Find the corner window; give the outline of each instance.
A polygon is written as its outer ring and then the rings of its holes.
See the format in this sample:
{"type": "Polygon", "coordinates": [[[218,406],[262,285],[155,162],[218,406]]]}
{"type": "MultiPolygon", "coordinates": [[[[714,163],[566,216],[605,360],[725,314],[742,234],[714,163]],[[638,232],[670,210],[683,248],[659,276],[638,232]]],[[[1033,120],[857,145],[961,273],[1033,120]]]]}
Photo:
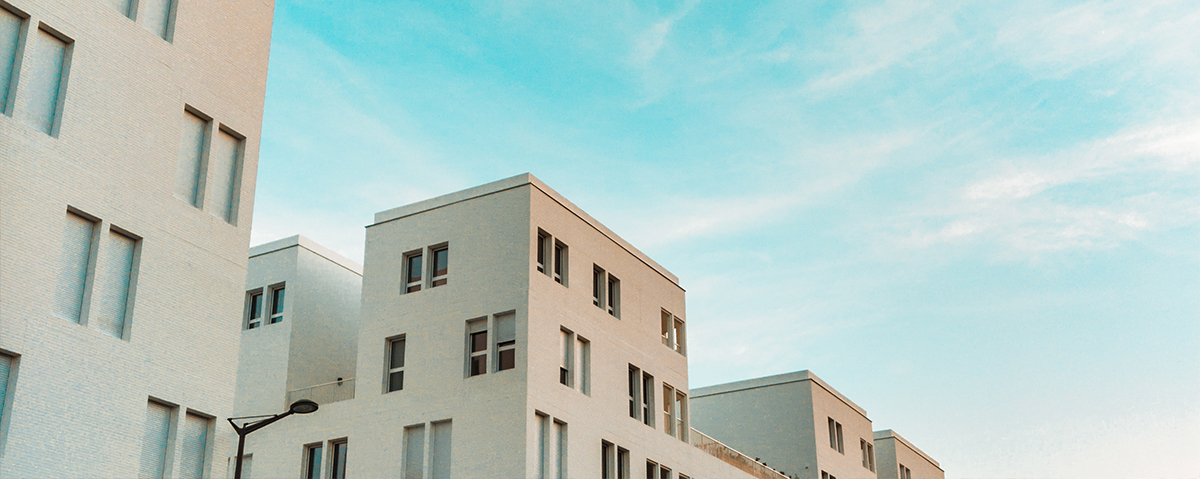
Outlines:
{"type": "Polygon", "coordinates": [[[388,365],[385,392],[390,392],[403,390],[406,339],[404,335],[388,340],[387,348],[388,352],[388,365]]]}
{"type": "Polygon", "coordinates": [[[263,311],[263,302],[264,296],[261,290],[247,292],[247,317],[245,325],[245,329],[249,330],[261,326],[263,311]]]}
{"type": "Polygon", "coordinates": [[[447,284],[448,264],[448,247],[443,246],[431,250],[431,254],[433,262],[432,269],[431,287],[437,287],[447,284]]]}
{"type": "Polygon", "coordinates": [[[285,288],[282,284],[271,288],[271,314],[267,324],[273,324],[281,322],[283,320],[283,316],[285,303],[285,288]]]}
{"type": "Polygon", "coordinates": [[[405,270],[404,277],[406,278],[405,283],[405,293],[411,293],[416,292],[421,290],[423,277],[422,254],[419,252],[410,253],[405,256],[404,268],[405,270]]]}

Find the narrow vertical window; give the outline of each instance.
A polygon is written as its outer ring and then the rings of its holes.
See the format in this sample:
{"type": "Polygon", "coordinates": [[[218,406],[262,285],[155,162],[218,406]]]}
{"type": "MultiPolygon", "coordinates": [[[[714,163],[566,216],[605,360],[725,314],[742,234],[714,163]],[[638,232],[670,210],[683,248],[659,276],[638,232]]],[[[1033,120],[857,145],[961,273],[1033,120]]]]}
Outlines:
{"type": "Polygon", "coordinates": [[[247,308],[245,328],[247,330],[256,328],[262,325],[263,305],[263,300],[264,296],[261,290],[247,292],[247,308]]]}
{"type": "Polygon", "coordinates": [[[18,53],[18,48],[22,27],[25,22],[24,18],[0,6],[0,115],[8,115],[12,113],[9,107],[11,98],[16,95],[10,95],[16,82],[16,68],[18,53]]]}
{"type": "Polygon", "coordinates": [[[323,443],[309,444],[305,448],[304,479],[321,479],[323,452],[323,443]]]}
{"type": "Polygon", "coordinates": [[[64,225],[55,294],[54,315],[60,318],[79,323],[81,319],[82,304],[87,284],[88,272],[91,262],[93,241],[97,224],[96,222],[68,211],[64,225]]]}
{"type": "Polygon", "coordinates": [[[593,276],[593,301],[594,305],[603,309],[605,308],[604,301],[604,291],[606,274],[602,268],[594,265],[593,276]]]}
{"type": "Polygon", "coordinates": [[[487,327],[486,318],[480,319],[468,322],[468,377],[484,374],[487,372],[487,348],[488,344],[487,327]]]}
{"type": "Polygon", "coordinates": [[[432,423],[432,430],[430,458],[430,479],[450,479],[451,469],[452,459],[451,455],[452,437],[452,424],[450,420],[432,423]]]}
{"type": "Polygon", "coordinates": [[[837,449],[839,453],[844,453],[843,440],[842,425],[839,423],[836,424],[837,442],[837,449]]]}
{"type": "MultiPolygon", "coordinates": [[[[15,360],[11,355],[0,352],[0,424],[3,424],[3,419],[6,411],[5,409],[8,387],[15,360]]],[[[0,438],[0,444],[2,444],[2,438],[0,438]]]]}
{"type": "Polygon", "coordinates": [[[448,266],[448,247],[443,246],[439,248],[431,250],[432,262],[431,288],[447,284],[448,266]]]}
{"type": "Polygon", "coordinates": [[[675,396],[675,408],[674,410],[676,423],[675,427],[676,433],[676,437],[682,441],[688,442],[688,430],[689,426],[687,422],[687,398],[684,392],[677,390],[675,396]]]}
{"type": "Polygon", "coordinates": [[[620,319],[620,281],[614,276],[610,275],[608,276],[607,287],[607,295],[608,299],[607,304],[607,310],[609,314],[620,319]]]}
{"type": "Polygon", "coordinates": [[[549,416],[540,412],[535,412],[537,431],[538,466],[537,475],[537,479],[549,479],[549,463],[549,416]]]}
{"type": "Polygon", "coordinates": [[[561,329],[560,354],[560,366],[559,379],[560,383],[569,387],[573,387],[573,373],[572,369],[574,364],[573,352],[574,346],[574,334],[566,328],[561,329]]]}
{"type": "Polygon", "coordinates": [[[675,427],[675,423],[673,411],[673,407],[675,403],[673,399],[675,395],[673,387],[672,387],[664,382],[662,386],[663,396],[663,417],[664,431],[666,434],[674,436],[675,427]]]}
{"type": "Polygon", "coordinates": [[[553,470],[555,479],[568,479],[567,468],[568,449],[567,438],[567,423],[554,419],[555,443],[554,465],[553,470]]]}
{"type": "Polygon", "coordinates": [[[554,254],[553,277],[556,282],[565,285],[567,284],[568,258],[568,247],[564,244],[556,240],[554,246],[554,254]]]}
{"type": "Polygon", "coordinates": [[[515,319],[515,313],[506,313],[495,316],[496,340],[496,355],[497,371],[503,371],[515,368],[516,332],[515,319]]]}
{"type": "Polygon", "coordinates": [[[639,391],[641,383],[641,377],[640,370],[630,364],[628,372],[628,383],[629,413],[630,417],[636,419],[640,419],[641,408],[640,403],[641,396],[639,391]]]}
{"type": "Polygon", "coordinates": [[[549,234],[539,229],[537,234],[536,253],[536,263],[537,271],[548,275],[550,274],[550,270],[547,265],[547,259],[551,258],[548,251],[550,240],[549,234]]]}
{"type": "Polygon", "coordinates": [[[831,448],[837,449],[837,440],[836,423],[831,417],[828,418],[829,440],[831,448]]]}
{"type": "Polygon", "coordinates": [[[185,416],[184,422],[180,435],[182,445],[180,450],[181,456],[179,477],[203,477],[208,451],[208,435],[211,419],[189,412],[185,416]]]}
{"type": "Polygon", "coordinates": [[[869,465],[869,470],[876,473],[875,464],[875,457],[873,445],[873,442],[868,442],[867,445],[869,465]]]}
{"type": "Polygon", "coordinates": [[[147,410],[143,431],[143,440],[139,473],[139,478],[158,479],[164,477],[171,414],[173,408],[150,399],[147,404],[147,410]]]}
{"type": "Polygon", "coordinates": [[[660,472],[659,479],[672,479],[672,470],[664,466],[660,466],[660,472]]]}
{"type": "Polygon", "coordinates": [[[21,89],[27,100],[22,111],[22,118],[30,125],[51,136],[57,136],[57,126],[65,90],[70,41],[65,40],[52,33],[43,26],[28,38],[28,47],[33,54],[27,56],[29,73],[26,77],[30,81],[21,89]]]}
{"type": "Polygon", "coordinates": [[[601,454],[601,479],[615,479],[615,473],[614,469],[615,459],[615,448],[613,444],[606,441],[602,441],[601,454]]]}
{"type": "Polygon", "coordinates": [[[658,479],[658,467],[657,463],[648,460],[646,464],[646,479],[658,479]]]}
{"type": "Polygon", "coordinates": [[[590,396],[590,341],[582,337],[577,337],[578,341],[580,358],[578,363],[579,379],[579,388],[582,393],[590,396]]]}
{"type": "Polygon", "coordinates": [[[122,15],[128,18],[133,19],[135,15],[132,8],[132,4],[131,0],[107,0],[107,3],[122,15]]]}
{"type": "Polygon", "coordinates": [[[388,341],[388,367],[386,392],[398,391],[403,389],[406,339],[402,336],[397,338],[393,338],[388,341]]]}
{"type": "Polygon", "coordinates": [[[423,266],[422,261],[422,253],[418,252],[409,253],[405,258],[405,293],[411,293],[420,291],[422,284],[422,271],[423,266]]]}
{"type": "Polygon", "coordinates": [[[331,460],[330,479],[346,479],[346,467],[348,451],[348,442],[344,440],[343,441],[330,444],[332,448],[331,460]]]}
{"type": "Polygon", "coordinates": [[[674,345],[674,350],[679,353],[686,356],[686,340],[685,323],[683,319],[678,317],[674,317],[674,331],[673,335],[674,345]]]}
{"type": "Polygon", "coordinates": [[[242,147],[242,138],[223,128],[219,128],[212,144],[212,152],[209,156],[208,167],[211,184],[207,185],[208,191],[205,197],[206,208],[209,213],[231,224],[236,224],[238,199],[240,198],[240,178],[242,147]]]}
{"type": "Polygon", "coordinates": [[[279,285],[281,286],[272,287],[270,291],[271,309],[271,313],[267,324],[273,324],[281,322],[283,318],[285,303],[285,285],[279,285]]]}
{"type": "Polygon", "coordinates": [[[117,338],[123,338],[127,316],[128,306],[132,285],[135,280],[134,274],[136,246],[139,241],[110,228],[108,243],[102,251],[104,257],[99,261],[100,270],[97,275],[97,292],[92,302],[93,312],[90,322],[100,331],[117,338]]]}
{"type": "Polygon", "coordinates": [[[404,440],[405,444],[404,475],[404,479],[423,479],[425,436],[425,428],[424,424],[417,425],[406,427],[404,440]]]}
{"type": "Polygon", "coordinates": [[[642,381],[643,404],[642,418],[645,425],[654,427],[654,413],[653,413],[655,401],[654,400],[654,379],[652,375],[643,372],[642,381]]]}
{"type": "Polygon", "coordinates": [[[173,193],[178,198],[196,207],[202,206],[202,180],[205,176],[204,161],[204,154],[210,129],[210,120],[201,117],[189,109],[185,109],[182,128],[182,134],[173,193]]]}
{"type": "Polygon", "coordinates": [[[672,314],[665,310],[661,310],[661,325],[660,329],[661,333],[661,338],[663,345],[672,346],[671,330],[672,332],[672,314]]]}
{"type": "Polygon", "coordinates": [[[137,2],[140,13],[137,17],[139,21],[145,29],[165,40],[172,41],[174,28],[175,6],[175,0],[140,0],[137,2]]]}
{"type": "Polygon", "coordinates": [[[618,448],[617,455],[617,473],[618,479],[630,479],[630,462],[629,451],[623,448],[618,448]]]}
{"type": "Polygon", "coordinates": [[[860,439],[861,463],[864,468],[869,468],[869,465],[867,457],[867,444],[864,439],[860,439]]]}

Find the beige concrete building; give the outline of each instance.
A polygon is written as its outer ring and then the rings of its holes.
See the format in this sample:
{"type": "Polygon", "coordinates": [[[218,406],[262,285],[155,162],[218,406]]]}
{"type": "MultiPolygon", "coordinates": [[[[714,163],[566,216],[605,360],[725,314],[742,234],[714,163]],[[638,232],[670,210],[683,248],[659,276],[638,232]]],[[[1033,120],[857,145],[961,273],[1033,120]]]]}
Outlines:
{"type": "MultiPolygon", "coordinates": [[[[288,330],[271,325],[244,331],[242,374],[260,379],[239,382],[238,405],[253,413],[280,413],[288,399],[311,396],[322,405],[315,414],[290,417],[248,436],[246,451],[252,457],[250,477],[293,477],[339,479],[346,477],[463,478],[737,478],[784,479],[781,475],[690,428],[684,292],[676,277],[533,176],[523,175],[379,213],[367,230],[362,282],[361,320],[351,339],[346,329],[318,324],[342,319],[291,309],[291,328],[327,331],[326,342],[338,345],[353,341],[356,358],[352,379],[329,380],[339,367],[308,376],[312,389],[296,382],[300,376],[279,372],[284,357],[289,371],[300,365],[345,359],[309,343],[264,338],[251,351],[251,336],[268,334],[286,336],[288,330]],[[353,395],[333,391],[353,384],[353,395]]],[[[301,237],[255,248],[247,288],[247,310],[253,310],[254,293],[286,280],[291,307],[300,309],[300,287],[314,296],[341,295],[354,280],[345,261],[324,255],[301,237]],[[303,274],[285,255],[313,256],[308,267],[320,265],[342,279],[303,274]],[[307,288],[307,281],[319,281],[326,286],[307,288]]]]}
{"type": "Polygon", "coordinates": [[[889,429],[874,432],[874,441],[877,459],[879,479],[944,479],[945,475],[938,462],[893,431],[889,429]]]}
{"type": "Polygon", "coordinates": [[[0,0],[0,477],[203,477],[223,475],[228,443],[216,432],[233,409],[242,304],[273,9],[272,0],[0,0]]]}
{"type": "Polygon", "coordinates": [[[854,479],[875,478],[878,466],[870,420],[864,410],[809,371],[791,373],[695,389],[692,396],[691,413],[693,425],[733,448],[760,459],[768,465],[794,478],[807,479],[854,479]]]}

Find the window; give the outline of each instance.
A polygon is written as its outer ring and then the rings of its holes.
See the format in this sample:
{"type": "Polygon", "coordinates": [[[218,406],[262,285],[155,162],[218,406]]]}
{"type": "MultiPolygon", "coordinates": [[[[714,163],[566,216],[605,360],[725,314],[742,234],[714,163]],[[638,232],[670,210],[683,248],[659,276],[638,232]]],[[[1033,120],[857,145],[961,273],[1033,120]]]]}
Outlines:
{"type": "Polygon", "coordinates": [[[467,326],[468,332],[468,377],[471,377],[487,373],[487,349],[488,343],[486,318],[481,318],[468,322],[467,326]]]}
{"type": "Polygon", "coordinates": [[[431,254],[433,262],[432,267],[431,287],[437,287],[447,284],[448,264],[448,247],[442,246],[431,250],[431,254]]]}
{"type": "Polygon", "coordinates": [[[604,293],[606,274],[604,270],[598,266],[594,265],[593,276],[593,301],[594,305],[603,309],[605,308],[605,295],[604,293]]]}
{"type": "Polygon", "coordinates": [[[203,198],[202,194],[205,176],[204,159],[205,148],[208,144],[208,138],[211,133],[211,118],[185,106],[182,130],[182,138],[176,172],[175,183],[173,193],[176,197],[196,207],[202,207],[203,198]]]}
{"type": "Polygon", "coordinates": [[[672,346],[673,342],[673,338],[671,337],[672,329],[672,314],[665,310],[661,310],[661,325],[660,329],[661,333],[661,338],[663,345],[672,346]]]}
{"type": "Polygon", "coordinates": [[[567,468],[567,455],[568,448],[567,439],[567,423],[556,419],[553,422],[555,434],[555,449],[553,469],[554,473],[554,479],[568,479],[567,468]]]}
{"type": "Polygon", "coordinates": [[[538,231],[537,240],[536,263],[537,271],[549,275],[551,270],[547,267],[547,261],[551,256],[548,249],[551,242],[550,235],[543,230],[539,229],[538,231]]]}
{"type": "Polygon", "coordinates": [[[674,419],[673,407],[675,403],[675,399],[674,388],[664,382],[662,387],[663,393],[663,417],[664,431],[669,435],[674,436],[676,423],[674,419]]]}
{"type": "Polygon", "coordinates": [[[423,475],[425,442],[425,424],[419,424],[406,427],[404,439],[405,445],[404,472],[403,477],[406,479],[422,479],[423,475]]]}
{"type": "Polygon", "coordinates": [[[137,7],[141,12],[137,16],[139,21],[145,29],[165,40],[172,41],[173,35],[175,16],[175,0],[137,0],[137,7]]]}
{"type": "Polygon", "coordinates": [[[618,447],[617,452],[617,473],[618,479],[630,479],[630,462],[629,451],[626,449],[618,447]]]}
{"type": "Polygon", "coordinates": [[[27,63],[22,63],[22,68],[29,68],[28,82],[22,85],[21,89],[26,99],[21,110],[17,112],[27,124],[53,137],[57,137],[62,113],[63,98],[65,97],[70,53],[73,42],[42,24],[33,35],[28,36],[26,48],[33,53],[26,56],[27,63]]]}
{"type": "Polygon", "coordinates": [[[579,388],[582,393],[590,396],[590,341],[582,337],[577,337],[579,348],[579,388]]]}
{"type": "Polygon", "coordinates": [[[561,354],[559,377],[560,384],[570,387],[574,387],[573,375],[574,357],[573,353],[575,340],[573,332],[562,327],[561,332],[560,350],[561,354]]]}
{"type": "Polygon", "coordinates": [[[323,451],[323,443],[316,443],[305,446],[304,479],[321,479],[323,451]]]}
{"type": "Polygon", "coordinates": [[[641,419],[641,395],[640,391],[641,381],[641,374],[639,369],[633,365],[629,365],[628,378],[629,414],[631,418],[637,419],[641,419]]]}
{"type": "Polygon", "coordinates": [[[99,262],[99,270],[96,275],[97,290],[93,294],[92,307],[94,313],[90,314],[90,322],[100,331],[117,338],[123,338],[130,301],[131,292],[135,279],[134,275],[136,251],[139,240],[110,227],[107,245],[100,251],[103,257],[99,262]]]}
{"type": "Polygon", "coordinates": [[[108,0],[108,3],[122,15],[131,19],[135,18],[136,13],[132,7],[132,0],[108,0]]]}
{"type": "Polygon", "coordinates": [[[268,322],[270,324],[280,323],[283,319],[283,317],[285,302],[285,289],[284,285],[280,285],[271,288],[271,306],[270,304],[271,312],[268,322]]]}
{"type": "Polygon", "coordinates": [[[432,434],[430,450],[430,479],[449,479],[450,477],[452,458],[451,454],[452,448],[452,423],[449,419],[431,423],[432,434]]]}
{"type": "Polygon", "coordinates": [[[567,275],[568,247],[564,244],[556,240],[554,243],[553,266],[553,277],[555,281],[563,285],[567,285],[567,275]]]}
{"type": "Polygon", "coordinates": [[[647,373],[643,372],[642,378],[643,408],[642,416],[643,422],[646,426],[654,427],[654,416],[653,412],[654,406],[654,380],[653,376],[647,373]]]}
{"type": "Polygon", "coordinates": [[[686,343],[685,324],[683,319],[676,316],[674,319],[674,350],[680,354],[686,355],[686,343]]]}
{"type": "Polygon", "coordinates": [[[388,339],[387,345],[388,355],[388,363],[385,392],[399,391],[403,389],[405,355],[406,339],[404,335],[388,339]]]}
{"type": "Polygon", "coordinates": [[[164,477],[170,423],[174,408],[151,399],[148,403],[144,428],[139,477],[157,479],[164,477]]]}
{"type": "Polygon", "coordinates": [[[648,460],[646,464],[646,479],[658,479],[658,467],[657,463],[648,460]]]}
{"type": "Polygon", "coordinates": [[[901,464],[899,467],[899,479],[911,479],[911,470],[901,464]]]}
{"type": "Polygon", "coordinates": [[[93,263],[93,246],[99,221],[92,218],[83,216],[72,211],[67,211],[63,231],[55,293],[55,301],[53,311],[55,316],[77,323],[82,323],[83,300],[87,289],[90,269],[93,263]]]}
{"type": "Polygon", "coordinates": [[[862,466],[873,472],[875,471],[873,443],[864,439],[860,439],[860,447],[862,454],[862,466]]]}
{"type": "Polygon", "coordinates": [[[22,30],[29,16],[11,11],[0,5],[0,115],[11,115],[14,95],[11,95],[15,81],[18,76],[16,69],[16,60],[19,56],[18,46],[22,30]]]}
{"type": "Polygon", "coordinates": [[[263,300],[264,296],[261,290],[247,292],[246,310],[247,310],[244,329],[253,329],[261,326],[263,309],[263,300]]]}
{"type": "Polygon", "coordinates": [[[422,256],[421,251],[407,254],[405,257],[405,290],[406,293],[413,293],[421,290],[423,276],[422,256]]]}
{"type": "Polygon", "coordinates": [[[184,423],[180,433],[182,446],[180,450],[181,456],[179,477],[203,477],[208,451],[208,435],[211,424],[211,419],[189,411],[185,415],[184,423]]]}
{"type": "Polygon", "coordinates": [[[238,207],[240,196],[240,182],[241,160],[244,137],[222,126],[217,129],[209,156],[206,173],[210,173],[211,183],[206,185],[207,193],[204,198],[206,209],[210,214],[227,222],[236,225],[238,207]]]}
{"type": "Polygon", "coordinates": [[[824,479],[836,479],[836,477],[824,471],[821,471],[821,478],[824,479]]]}
{"type": "Polygon", "coordinates": [[[675,428],[676,432],[676,437],[682,441],[688,442],[688,432],[689,426],[687,420],[687,395],[683,392],[676,389],[675,398],[675,416],[676,424],[675,428]]]}
{"type": "MultiPolygon", "coordinates": [[[[15,368],[16,358],[0,351],[0,425],[4,424],[4,418],[6,410],[7,398],[7,393],[10,381],[13,376],[12,372],[15,368]]],[[[0,437],[0,445],[4,444],[3,437],[0,437]]]]}
{"type": "Polygon", "coordinates": [[[615,473],[614,469],[615,461],[614,452],[615,454],[615,448],[613,444],[607,441],[602,441],[601,452],[601,479],[615,479],[615,473]]]}
{"type": "Polygon", "coordinates": [[[831,418],[828,418],[828,422],[830,437],[830,443],[831,447],[841,453],[844,453],[843,442],[842,425],[838,422],[831,418]]]}
{"type": "Polygon", "coordinates": [[[659,479],[672,479],[672,471],[668,468],[660,465],[660,470],[659,468],[660,474],[659,479]]]}
{"type": "Polygon", "coordinates": [[[339,442],[332,442],[330,479],[346,479],[346,466],[348,450],[348,442],[344,439],[339,442]]]}
{"type": "Polygon", "coordinates": [[[535,412],[537,433],[538,466],[537,479],[548,479],[549,463],[549,450],[550,446],[549,442],[549,416],[540,412],[535,412]]]}
{"type": "Polygon", "coordinates": [[[607,289],[607,310],[609,314],[620,319],[620,281],[614,276],[610,275],[608,276],[607,289]]]}
{"type": "Polygon", "coordinates": [[[679,474],[678,475],[678,479],[691,479],[690,477],[681,473],[679,474]]]}
{"type": "Polygon", "coordinates": [[[506,313],[495,316],[496,332],[496,357],[497,371],[502,371],[514,369],[515,365],[516,334],[515,327],[515,313],[506,313]]]}

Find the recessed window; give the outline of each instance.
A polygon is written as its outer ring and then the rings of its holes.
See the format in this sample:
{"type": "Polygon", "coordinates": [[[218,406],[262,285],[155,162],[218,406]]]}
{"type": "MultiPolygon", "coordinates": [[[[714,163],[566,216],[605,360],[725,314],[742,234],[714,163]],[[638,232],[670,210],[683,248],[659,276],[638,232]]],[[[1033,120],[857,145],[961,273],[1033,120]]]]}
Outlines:
{"type": "Polygon", "coordinates": [[[67,86],[69,59],[72,50],[73,42],[43,24],[26,39],[26,50],[32,53],[27,54],[21,68],[28,69],[28,81],[21,84],[19,92],[24,95],[23,107],[15,112],[28,124],[51,137],[57,137],[62,115],[62,108],[67,86]]]}
{"type": "Polygon", "coordinates": [[[553,269],[553,279],[560,284],[566,285],[568,267],[568,247],[557,239],[554,243],[554,251],[553,258],[554,262],[553,269]]]}
{"type": "Polygon", "coordinates": [[[145,29],[169,42],[173,39],[175,15],[175,0],[138,0],[137,7],[140,12],[137,19],[145,29]]]}
{"type": "Polygon", "coordinates": [[[405,289],[405,293],[413,293],[421,290],[422,285],[423,271],[422,255],[419,251],[414,253],[410,253],[405,256],[405,289]]]}
{"type": "Polygon", "coordinates": [[[609,274],[607,284],[607,310],[610,315],[619,318],[620,316],[620,282],[616,277],[609,274]]]}
{"type": "Polygon", "coordinates": [[[321,479],[323,452],[323,443],[317,443],[305,446],[304,479],[321,479]]]}
{"type": "Polygon", "coordinates": [[[688,442],[688,437],[689,427],[687,419],[688,410],[686,394],[682,391],[676,389],[675,398],[675,406],[674,410],[676,423],[675,427],[676,437],[682,441],[688,442]]]}
{"type": "MultiPolygon", "coordinates": [[[[3,424],[4,417],[6,412],[5,408],[8,388],[10,380],[16,362],[16,358],[0,351],[0,424],[3,424]]],[[[3,438],[0,438],[0,444],[3,444],[3,438]]]]}
{"type": "Polygon", "coordinates": [[[110,226],[105,247],[100,250],[101,256],[96,277],[96,287],[91,300],[92,311],[88,322],[97,330],[117,338],[124,338],[136,277],[136,264],[137,252],[140,239],[117,230],[115,226],[110,226]]]}
{"type": "Polygon", "coordinates": [[[406,340],[404,336],[388,339],[388,367],[386,392],[403,390],[406,340]]]}
{"type": "Polygon", "coordinates": [[[901,464],[899,467],[899,479],[911,479],[911,470],[901,464]]]}
{"type": "Polygon", "coordinates": [[[598,266],[594,265],[593,274],[593,301],[594,305],[603,309],[605,308],[605,288],[606,274],[604,270],[598,266]]]}
{"type": "Polygon", "coordinates": [[[247,292],[247,317],[245,325],[245,330],[254,329],[262,325],[263,311],[264,295],[261,290],[247,292]]]}
{"type": "Polygon", "coordinates": [[[186,412],[180,435],[181,442],[180,451],[181,455],[180,464],[180,477],[202,477],[207,459],[208,437],[212,422],[210,418],[190,412],[186,412]]]}
{"type": "Polygon", "coordinates": [[[674,436],[676,424],[675,420],[674,407],[675,401],[673,400],[675,396],[674,388],[664,382],[662,386],[663,394],[663,417],[664,431],[666,434],[674,436]]]}
{"type": "Polygon", "coordinates": [[[831,447],[840,453],[844,453],[842,425],[838,422],[831,418],[828,418],[828,424],[830,436],[830,443],[831,447]]]}
{"type": "Polygon", "coordinates": [[[94,262],[93,245],[96,240],[99,221],[92,218],[83,216],[72,211],[67,211],[63,229],[53,311],[55,316],[77,323],[82,323],[83,300],[85,291],[89,285],[89,271],[94,262]]]}
{"type": "Polygon", "coordinates": [[[686,340],[685,323],[682,318],[675,316],[674,319],[674,334],[673,338],[674,342],[674,350],[682,355],[686,355],[686,340]]]}
{"type": "Polygon", "coordinates": [[[836,477],[835,476],[824,471],[821,471],[821,478],[824,479],[836,479],[836,477]]]}
{"type": "Polygon", "coordinates": [[[617,473],[618,479],[630,479],[630,455],[628,450],[624,448],[618,447],[617,452],[617,473]]]}
{"type": "Polygon", "coordinates": [[[432,249],[431,254],[433,262],[432,267],[431,287],[437,287],[447,284],[448,266],[448,247],[443,247],[432,249]]]}
{"type": "Polygon", "coordinates": [[[601,450],[601,479],[615,479],[615,446],[611,443],[607,441],[602,441],[601,450]]]}
{"type": "Polygon", "coordinates": [[[19,76],[16,70],[16,60],[21,33],[27,23],[28,16],[11,11],[0,5],[0,115],[11,115],[10,105],[16,104],[10,100],[14,79],[19,76]]]}
{"type": "Polygon", "coordinates": [[[270,291],[271,297],[270,295],[271,304],[270,302],[271,313],[267,324],[273,324],[281,322],[283,318],[285,302],[285,288],[282,284],[271,288],[270,291]]]}
{"type": "Polygon", "coordinates": [[[471,377],[487,373],[487,348],[488,344],[487,323],[486,317],[468,322],[468,377],[471,377]]]}
{"type": "Polygon", "coordinates": [[[641,395],[640,391],[641,383],[641,376],[640,369],[632,365],[629,365],[628,376],[629,417],[636,419],[641,419],[641,395]]]}
{"type": "Polygon", "coordinates": [[[648,426],[654,427],[654,415],[653,411],[655,402],[654,399],[654,380],[653,376],[647,373],[643,372],[642,377],[642,386],[641,390],[643,395],[642,402],[643,409],[642,414],[643,423],[648,426]]]}
{"type": "Polygon", "coordinates": [[[873,472],[875,471],[873,443],[864,439],[860,439],[860,447],[862,454],[862,466],[873,472]]]}
{"type": "Polygon", "coordinates": [[[659,472],[660,472],[659,479],[672,479],[672,471],[668,467],[660,465],[659,472]]]}
{"type": "Polygon", "coordinates": [[[584,394],[590,396],[590,341],[577,335],[577,340],[579,348],[579,359],[578,363],[579,379],[579,390],[584,394]]]}
{"type": "Polygon", "coordinates": [[[181,143],[177,165],[175,182],[173,190],[174,196],[195,207],[203,207],[203,188],[205,183],[206,171],[204,160],[204,153],[209,143],[208,139],[211,133],[211,118],[185,105],[182,128],[181,143]]]}
{"type": "Polygon", "coordinates": [[[496,340],[496,355],[497,371],[502,371],[515,369],[516,330],[515,323],[515,313],[506,313],[495,316],[496,340]]]}
{"type": "Polygon", "coordinates": [[[564,328],[561,329],[560,352],[560,365],[559,378],[560,384],[570,387],[574,386],[573,376],[574,356],[573,352],[575,340],[573,332],[564,328]]]}
{"type": "Polygon", "coordinates": [[[551,254],[549,251],[551,239],[549,234],[539,229],[537,237],[536,263],[537,271],[546,274],[550,274],[547,260],[551,258],[551,254]]]}
{"type": "Polygon", "coordinates": [[[335,442],[331,444],[332,449],[331,454],[331,464],[330,479],[346,479],[346,466],[348,450],[348,442],[344,440],[340,442],[335,442]]]}

